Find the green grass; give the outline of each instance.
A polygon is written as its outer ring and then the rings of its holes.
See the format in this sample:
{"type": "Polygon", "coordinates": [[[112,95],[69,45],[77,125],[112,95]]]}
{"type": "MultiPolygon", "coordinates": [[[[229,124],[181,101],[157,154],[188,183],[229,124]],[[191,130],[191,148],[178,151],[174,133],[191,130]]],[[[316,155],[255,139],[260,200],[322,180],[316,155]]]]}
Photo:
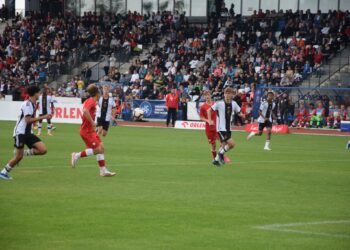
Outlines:
{"type": "MultiPolygon", "coordinates": [[[[0,181],[0,249],[100,249],[152,249],[194,249],[198,250],[213,249],[309,249],[350,249],[350,151],[344,149],[348,138],[339,137],[296,135],[274,135],[271,144],[272,152],[263,151],[264,138],[256,138],[248,143],[245,139],[246,133],[233,132],[237,147],[228,154],[234,163],[218,168],[211,166],[209,148],[203,131],[190,131],[166,129],[121,127],[111,128],[108,136],[104,140],[108,167],[119,172],[116,178],[99,178],[95,157],[79,160],[76,170],[69,167],[70,153],[85,148],[78,134],[79,126],[58,124],[54,137],[42,137],[48,148],[48,155],[41,157],[27,157],[12,171],[13,181],[0,181]],[[337,224],[301,225],[286,228],[309,233],[261,230],[255,227],[262,225],[332,221],[347,220],[349,223],[337,224]]],[[[0,122],[0,165],[4,165],[13,153],[12,122],[0,122]]]]}

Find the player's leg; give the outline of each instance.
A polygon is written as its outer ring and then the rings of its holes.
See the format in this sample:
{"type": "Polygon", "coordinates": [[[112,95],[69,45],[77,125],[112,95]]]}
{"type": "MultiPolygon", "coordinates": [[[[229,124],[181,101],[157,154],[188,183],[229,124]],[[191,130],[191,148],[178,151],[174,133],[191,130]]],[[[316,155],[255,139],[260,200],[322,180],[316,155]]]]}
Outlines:
{"type": "Polygon", "coordinates": [[[172,126],[175,127],[175,123],[177,119],[177,112],[176,108],[173,108],[172,113],[172,126]]]}
{"type": "Polygon", "coordinates": [[[219,132],[221,143],[222,141],[221,146],[215,160],[218,161],[223,164],[225,163],[224,154],[234,147],[235,145],[235,143],[231,137],[231,131],[227,131],[225,132],[219,132]]]}
{"type": "Polygon", "coordinates": [[[102,136],[106,136],[108,131],[110,122],[108,121],[104,121],[104,123],[102,129],[102,136]]]}
{"type": "Polygon", "coordinates": [[[249,133],[249,134],[246,139],[249,140],[253,138],[255,136],[261,136],[263,132],[264,126],[265,128],[265,123],[259,123],[259,131],[257,132],[253,132],[249,133]]]}
{"type": "Polygon", "coordinates": [[[100,176],[105,177],[110,177],[116,175],[116,173],[115,172],[111,172],[107,169],[105,161],[104,148],[104,146],[102,142],[100,142],[98,146],[94,149],[94,154],[96,155],[96,159],[99,167],[100,172],[100,176]]]}
{"type": "Polygon", "coordinates": [[[52,126],[51,119],[47,119],[47,123],[48,135],[52,136],[52,132],[51,134],[52,130],[52,126]]]}
{"type": "Polygon", "coordinates": [[[97,134],[100,136],[102,136],[103,132],[103,127],[102,126],[98,126],[97,129],[97,134]]]}
{"type": "Polygon", "coordinates": [[[171,113],[171,109],[169,108],[167,110],[167,114],[166,125],[168,128],[170,121],[171,113]]]}
{"type": "Polygon", "coordinates": [[[40,136],[42,131],[42,121],[44,120],[39,120],[38,123],[38,130],[37,135],[40,136]]]}
{"type": "Polygon", "coordinates": [[[85,134],[81,133],[80,135],[84,142],[85,142],[86,148],[86,149],[80,152],[73,152],[71,155],[71,166],[74,167],[76,166],[77,161],[81,158],[89,157],[90,156],[94,155],[94,151],[93,148],[97,145],[93,145],[94,142],[89,138],[91,138],[93,134],[85,134]]]}
{"type": "Polygon", "coordinates": [[[267,127],[266,130],[266,139],[265,143],[264,150],[268,150],[269,152],[271,150],[269,146],[270,146],[271,134],[271,127],[267,127]]]}
{"type": "Polygon", "coordinates": [[[0,173],[0,178],[7,180],[11,180],[12,178],[9,174],[14,167],[22,160],[24,151],[24,135],[18,135],[14,137],[15,143],[14,145],[15,149],[15,154],[13,158],[9,160],[9,161],[0,173]]]}
{"type": "Polygon", "coordinates": [[[23,153],[25,157],[26,156],[39,155],[44,155],[47,153],[47,149],[45,144],[39,138],[33,134],[32,134],[25,137],[25,143],[28,147],[28,149],[25,149],[23,153]]]}

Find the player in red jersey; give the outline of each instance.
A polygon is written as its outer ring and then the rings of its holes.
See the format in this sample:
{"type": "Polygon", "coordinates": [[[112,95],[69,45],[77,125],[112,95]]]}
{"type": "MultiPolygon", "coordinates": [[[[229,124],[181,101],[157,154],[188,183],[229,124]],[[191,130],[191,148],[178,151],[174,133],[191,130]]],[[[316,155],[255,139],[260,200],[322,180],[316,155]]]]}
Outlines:
{"type": "Polygon", "coordinates": [[[95,129],[95,124],[96,106],[100,96],[99,90],[97,86],[92,84],[87,87],[87,91],[90,96],[83,104],[83,109],[82,124],[80,130],[80,134],[87,147],[83,152],[77,153],[73,152],[71,156],[71,161],[72,167],[75,167],[78,159],[83,158],[89,156],[96,155],[96,156],[100,171],[100,176],[107,177],[113,176],[117,173],[111,172],[107,169],[105,165],[104,154],[104,147],[95,129]]]}
{"type": "MultiPolygon", "coordinates": [[[[218,140],[218,134],[216,128],[216,112],[212,112],[211,119],[214,123],[213,125],[209,125],[208,121],[208,117],[207,110],[211,108],[211,107],[214,103],[212,100],[210,90],[209,92],[208,90],[203,92],[203,97],[205,98],[205,102],[200,108],[200,119],[206,123],[205,126],[205,130],[208,141],[211,146],[211,150],[213,158],[213,161],[215,158],[217,153],[216,150],[216,140],[218,140]]],[[[230,160],[226,155],[224,159],[226,163],[230,163],[230,160]]]]}

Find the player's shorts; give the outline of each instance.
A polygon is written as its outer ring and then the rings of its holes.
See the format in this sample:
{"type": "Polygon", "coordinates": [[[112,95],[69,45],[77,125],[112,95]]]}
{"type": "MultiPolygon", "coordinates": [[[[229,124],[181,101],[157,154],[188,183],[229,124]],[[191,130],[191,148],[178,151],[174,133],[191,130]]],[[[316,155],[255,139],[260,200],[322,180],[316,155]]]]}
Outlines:
{"type": "Polygon", "coordinates": [[[97,119],[97,127],[101,127],[104,129],[102,130],[108,131],[110,123],[109,121],[105,121],[104,119],[98,118],[97,119]]]}
{"type": "Polygon", "coordinates": [[[259,123],[259,131],[264,131],[262,130],[266,127],[267,128],[272,128],[272,122],[268,121],[263,122],[265,123],[259,123]]]}
{"type": "Polygon", "coordinates": [[[218,134],[216,130],[206,130],[206,135],[208,139],[209,144],[215,144],[216,141],[218,137],[218,134]]]}
{"type": "Polygon", "coordinates": [[[24,145],[27,145],[28,148],[33,148],[33,145],[41,141],[40,138],[39,138],[33,134],[20,134],[15,136],[14,137],[14,147],[18,149],[20,149],[24,148],[24,145]]]}
{"type": "Polygon", "coordinates": [[[87,147],[87,148],[91,148],[94,149],[100,146],[101,142],[101,140],[97,133],[94,130],[93,132],[87,133],[80,133],[81,137],[85,143],[87,147]]]}
{"type": "Polygon", "coordinates": [[[218,134],[221,142],[226,142],[231,139],[231,131],[219,131],[218,134]]]}

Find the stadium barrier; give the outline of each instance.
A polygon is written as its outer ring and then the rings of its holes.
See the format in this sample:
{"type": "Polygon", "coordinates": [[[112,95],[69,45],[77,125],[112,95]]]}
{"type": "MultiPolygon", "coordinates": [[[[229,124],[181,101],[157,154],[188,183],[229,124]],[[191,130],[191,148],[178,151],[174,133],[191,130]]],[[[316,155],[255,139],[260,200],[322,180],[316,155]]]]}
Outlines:
{"type": "MultiPolygon", "coordinates": [[[[271,131],[272,133],[283,134],[287,134],[289,133],[289,129],[287,125],[273,125],[271,131]]],[[[247,133],[248,132],[258,132],[259,130],[259,125],[257,124],[247,124],[245,129],[247,133]]],[[[264,128],[264,133],[266,130],[266,128],[264,128]]]]}
{"type": "Polygon", "coordinates": [[[175,128],[180,129],[187,129],[200,130],[204,130],[205,128],[205,124],[204,122],[192,121],[176,121],[175,126],[175,128]]]}
{"type": "MultiPolygon", "coordinates": [[[[63,103],[57,102],[59,103],[55,103],[55,111],[52,120],[53,123],[64,123],[81,124],[82,106],[81,102],[79,103],[63,103]]],[[[9,121],[17,121],[22,103],[23,102],[12,101],[0,101],[0,120],[9,121]]],[[[39,115],[38,113],[37,111],[37,115],[39,115]]]]}
{"type": "MultiPolygon", "coordinates": [[[[133,109],[137,108],[141,108],[144,112],[144,118],[146,119],[165,120],[167,117],[167,109],[164,100],[134,100],[133,103],[133,109]]],[[[182,115],[182,111],[178,109],[178,119],[181,119],[182,115]]]]}

